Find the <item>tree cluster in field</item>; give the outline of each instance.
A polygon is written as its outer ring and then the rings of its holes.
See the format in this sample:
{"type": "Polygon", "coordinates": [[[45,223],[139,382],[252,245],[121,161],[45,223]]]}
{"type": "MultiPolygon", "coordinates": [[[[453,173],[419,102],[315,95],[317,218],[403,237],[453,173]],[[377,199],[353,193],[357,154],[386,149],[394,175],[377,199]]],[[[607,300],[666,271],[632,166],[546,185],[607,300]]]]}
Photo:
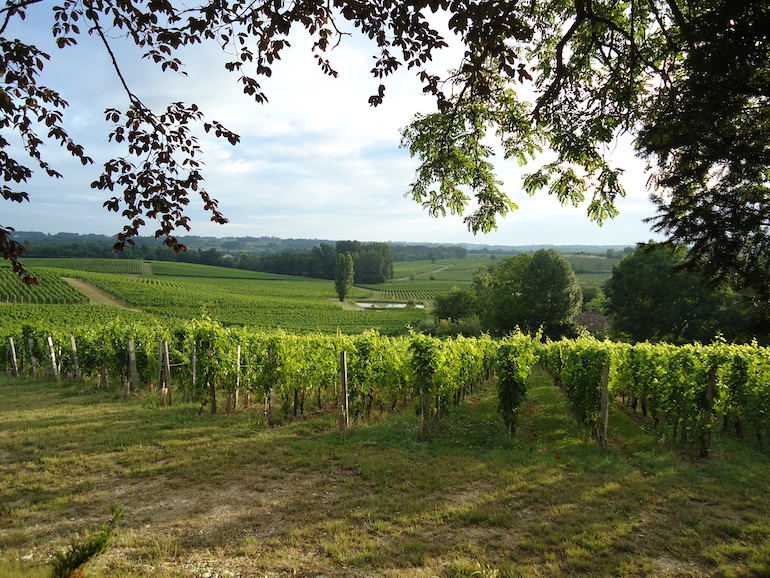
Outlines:
{"type": "Polygon", "coordinates": [[[364,243],[357,241],[337,241],[334,246],[328,243],[321,243],[307,252],[278,253],[267,255],[241,254],[236,260],[240,268],[272,273],[327,279],[335,279],[338,255],[350,253],[353,261],[355,277],[353,282],[374,284],[386,282],[393,277],[393,257],[391,246],[386,243],[364,243]]]}
{"type": "Polygon", "coordinates": [[[465,258],[469,252],[467,248],[457,245],[452,246],[436,245],[421,245],[394,243],[390,245],[393,253],[394,261],[405,262],[419,260],[426,260],[433,261],[438,260],[461,259],[465,258]]]}
{"type": "Polygon", "coordinates": [[[770,306],[755,291],[735,291],[726,284],[714,287],[704,275],[686,268],[688,249],[657,243],[639,244],[614,266],[611,277],[601,286],[579,286],[576,278],[563,256],[552,250],[540,250],[533,255],[523,254],[501,260],[489,268],[481,267],[474,272],[474,281],[469,289],[456,289],[436,297],[433,313],[438,322],[429,329],[435,333],[475,335],[484,332],[502,335],[517,328],[529,332],[542,331],[547,338],[575,337],[579,333],[574,319],[579,312],[601,318],[590,322],[601,335],[628,342],[665,342],[675,344],[712,341],[721,338],[731,342],[745,343],[755,340],[763,344],[770,340],[770,306]]]}
{"type": "Polygon", "coordinates": [[[526,253],[502,259],[491,267],[480,267],[475,270],[472,287],[468,289],[455,288],[447,294],[436,296],[434,314],[438,321],[433,331],[440,334],[467,333],[472,334],[488,332],[494,335],[503,335],[518,329],[530,333],[542,331],[543,335],[554,339],[578,334],[573,318],[580,312],[582,296],[577,278],[570,264],[563,256],[553,249],[542,249],[532,254],[526,253]]]}

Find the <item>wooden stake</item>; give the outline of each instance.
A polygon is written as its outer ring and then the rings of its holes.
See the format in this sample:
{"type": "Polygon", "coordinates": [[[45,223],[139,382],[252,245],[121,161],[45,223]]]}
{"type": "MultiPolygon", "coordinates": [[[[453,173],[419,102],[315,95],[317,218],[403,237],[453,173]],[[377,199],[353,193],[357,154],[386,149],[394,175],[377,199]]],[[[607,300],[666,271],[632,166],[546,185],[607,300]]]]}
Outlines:
{"type": "Polygon", "coordinates": [[[77,349],[76,342],[74,335],[70,335],[70,342],[72,354],[72,358],[74,373],[74,378],[79,381],[81,378],[81,373],[79,365],[77,349]]]}
{"type": "Polygon", "coordinates": [[[602,368],[601,398],[600,403],[600,425],[599,442],[602,447],[606,447],[607,443],[609,408],[609,384],[610,366],[606,363],[602,368]]]}
{"type": "Polygon", "coordinates": [[[52,339],[49,335],[46,339],[46,342],[48,346],[52,370],[55,380],[58,381],[59,375],[58,366],[56,360],[56,355],[52,339]]]}
{"type": "Polygon", "coordinates": [[[164,360],[165,382],[165,386],[168,391],[167,396],[167,401],[168,405],[172,405],[171,377],[171,371],[170,362],[168,341],[164,340],[163,343],[163,356],[164,360]]]}
{"type": "Polygon", "coordinates": [[[11,364],[12,371],[14,377],[18,377],[19,373],[16,353],[13,338],[9,336],[8,338],[9,352],[11,364]]]}
{"type": "Polygon", "coordinates": [[[34,355],[34,342],[33,338],[28,338],[28,348],[30,356],[30,364],[32,376],[36,373],[37,367],[37,361],[34,355]]]}
{"type": "Polygon", "coordinates": [[[342,396],[341,403],[341,408],[340,427],[346,430],[349,426],[349,401],[348,386],[347,373],[346,352],[341,350],[340,357],[340,367],[341,389],[342,396]]]}
{"type": "Polygon", "coordinates": [[[157,385],[158,389],[162,389],[164,385],[163,378],[163,341],[158,339],[158,364],[157,385]]]}
{"type": "Polygon", "coordinates": [[[135,344],[133,339],[129,339],[127,344],[128,348],[129,373],[130,377],[130,390],[134,392],[138,390],[138,377],[135,344]]]}

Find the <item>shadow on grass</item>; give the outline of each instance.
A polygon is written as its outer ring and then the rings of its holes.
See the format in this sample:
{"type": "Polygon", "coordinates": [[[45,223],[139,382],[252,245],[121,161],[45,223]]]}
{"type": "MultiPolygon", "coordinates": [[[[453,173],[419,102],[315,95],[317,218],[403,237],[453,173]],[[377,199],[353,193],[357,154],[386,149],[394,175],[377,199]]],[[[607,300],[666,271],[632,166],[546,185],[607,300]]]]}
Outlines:
{"type": "Polygon", "coordinates": [[[94,525],[116,500],[126,512],[115,547],[103,557],[114,571],[141,575],[162,567],[171,575],[189,575],[188,560],[212,560],[228,568],[272,573],[289,572],[305,575],[501,576],[619,575],[624,576],[759,576],[770,569],[770,505],[768,501],[769,459],[746,446],[727,446],[707,464],[669,450],[618,411],[612,414],[610,448],[600,449],[569,413],[563,397],[543,372],[533,373],[528,404],[522,410],[518,434],[509,437],[496,414],[494,392],[487,389],[449,413],[432,442],[418,442],[418,416],[410,409],[340,432],[333,413],[270,428],[257,408],[230,415],[197,415],[198,405],[184,403],[162,409],[102,392],[85,396],[72,389],[37,383],[0,384],[0,459],[8,472],[0,486],[4,509],[0,518],[0,544],[10,560],[32,551],[37,562],[74,532],[94,525]]]}

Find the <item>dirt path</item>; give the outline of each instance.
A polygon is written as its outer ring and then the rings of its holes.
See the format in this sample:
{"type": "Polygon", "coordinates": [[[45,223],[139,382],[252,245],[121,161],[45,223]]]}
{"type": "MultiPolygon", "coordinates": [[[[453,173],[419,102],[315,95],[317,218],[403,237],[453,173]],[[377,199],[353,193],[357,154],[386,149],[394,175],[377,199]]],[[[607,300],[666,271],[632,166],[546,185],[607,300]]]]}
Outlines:
{"type": "Polygon", "coordinates": [[[79,279],[62,277],[62,279],[68,283],[74,288],[88,297],[91,304],[104,305],[125,309],[134,309],[122,303],[109,294],[94,286],[79,279]]]}

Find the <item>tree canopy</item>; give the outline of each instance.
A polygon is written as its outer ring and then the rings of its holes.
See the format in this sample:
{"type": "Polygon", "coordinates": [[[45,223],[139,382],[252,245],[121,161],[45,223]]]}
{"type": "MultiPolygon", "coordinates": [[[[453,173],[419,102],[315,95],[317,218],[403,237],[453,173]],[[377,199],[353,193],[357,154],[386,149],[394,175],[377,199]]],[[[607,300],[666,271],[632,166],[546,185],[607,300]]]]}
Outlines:
{"type": "MultiPolygon", "coordinates": [[[[196,125],[236,145],[239,134],[206,117],[194,103],[172,102],[164,110],[151,110],[125,81],[111,47],[122,36],[165,71],[180,71],[180,48],[200,43],[214,44],[230,56],[225,66],[256,103],[268,102],[260,80],[269,76],[291,44],[289,36],[299,28],[311,36],[313,56],[324,73],[336,77],[332,49],[350,33],[361,33],[376,42],[372,71],[377,87],[367,99],[373,107],[384,102],[387,78],[401,67],[414,71],[422,91],[435,99],[435,113],[420,115],[403,130],[403,145],[421,161],[409,194],[432,214],[463,213],[471,231],[488,231],[516,205],[495,175],[488,135],[499,138],[504,155],[533,167],[522,183],[528,193],[545,190],[567,204],[587,203],[588,216],[600,223],[616,214],[616,199],[625,193],[618,179],[624,168],[611,165],[606,154],[624,132],[634,137],[637,150],[655,168],[659,212],[652,224],[672,241],[693,244],[691,264],[708,267],[715,280],[730,281],[768,293],[767,221],[770,70],[767,51],[770,16],[766,0],[370,0],[256,0],[204,0],[195,4],[170,0],[66,0],[53,7],[53,37],[63,50],[87,33],[99,37],[115,65],[115,80],[125,88],[126,101],[104,112],[114,127],[106,137],[125,146],[125,155],[106,162],[91,186],[106,195],[105,208],[122,214],[127,220],[114,247],[122,250],[149,220],[158,220],[155,235],[177,251],[184,249],[173,234],[190,226],[184,209],[196,194],[215,222],[227,220],[204,187],[196,125]],[[450,72],[430,68],[433,55],[457,41],[465,47],[460,60],[450,72]],[[437,31],[437,21],[446,23],[448,38],[437,31]]],[[[58,142],[85,165],[94,163],[86,150],[68,136],[64,114],[67,105],[55,88],[37,84],[49,56],[25,40],[5,38],[7,27],[38,0],[9,0],[0,11],[0,48],[3,66],[0,98],[0,164],[4,174],[3,198],[17,203],[29,199],[24,187],[34,170],[61,177],[43,155],[43,140],[58,142]]],[[[0,224],[0,247],[19,273],[26,274],[19,260],[23,248],[13,239],[10,224],[0,224]]]]}
{"type": "Polygon", "coordinates": [[[349,252],[338,254],[336,262],[335,277],[335,288],[340,301],[344,301],[350,290],[353,284],[354,278],[354,269],[353,258],[349,252]]]}
{"type": "Polygon", "coordinates": [[[532,254],[526,253],[502,259],[492,267],[491,271],[481,268],[474,272],[474,282],[471,288],[464,290],[456,289],[435,299],[434,314],[439,321],[446,321],[444,327],[461,330],[481,330],[501,335],[520,330],[533,334],[542,331],[543,335],[554,339],[575,335],[577,331],[573,321],[580,309],[582,296],[577,278],[569,263],[563,256],[553,249],[542,249],[532,254]]]}
{"type": "MultiPolygon", "coordinates": [[[[746,340],[749,320],[738,295],[729,290],[713,290],[703,275],[680,269],[687,258],[687,250],[682,247],[675,248],[659,244],[641,245],[615,267],[612,276],[605,285],[613,336],[636,342],[645,341],[657,342],[662,341],[679,344],[697,341],[710,342],[720,335],[729,340],[746,340]]],[[[766,337],[754,334],[747,337],[766,337]]]]}

